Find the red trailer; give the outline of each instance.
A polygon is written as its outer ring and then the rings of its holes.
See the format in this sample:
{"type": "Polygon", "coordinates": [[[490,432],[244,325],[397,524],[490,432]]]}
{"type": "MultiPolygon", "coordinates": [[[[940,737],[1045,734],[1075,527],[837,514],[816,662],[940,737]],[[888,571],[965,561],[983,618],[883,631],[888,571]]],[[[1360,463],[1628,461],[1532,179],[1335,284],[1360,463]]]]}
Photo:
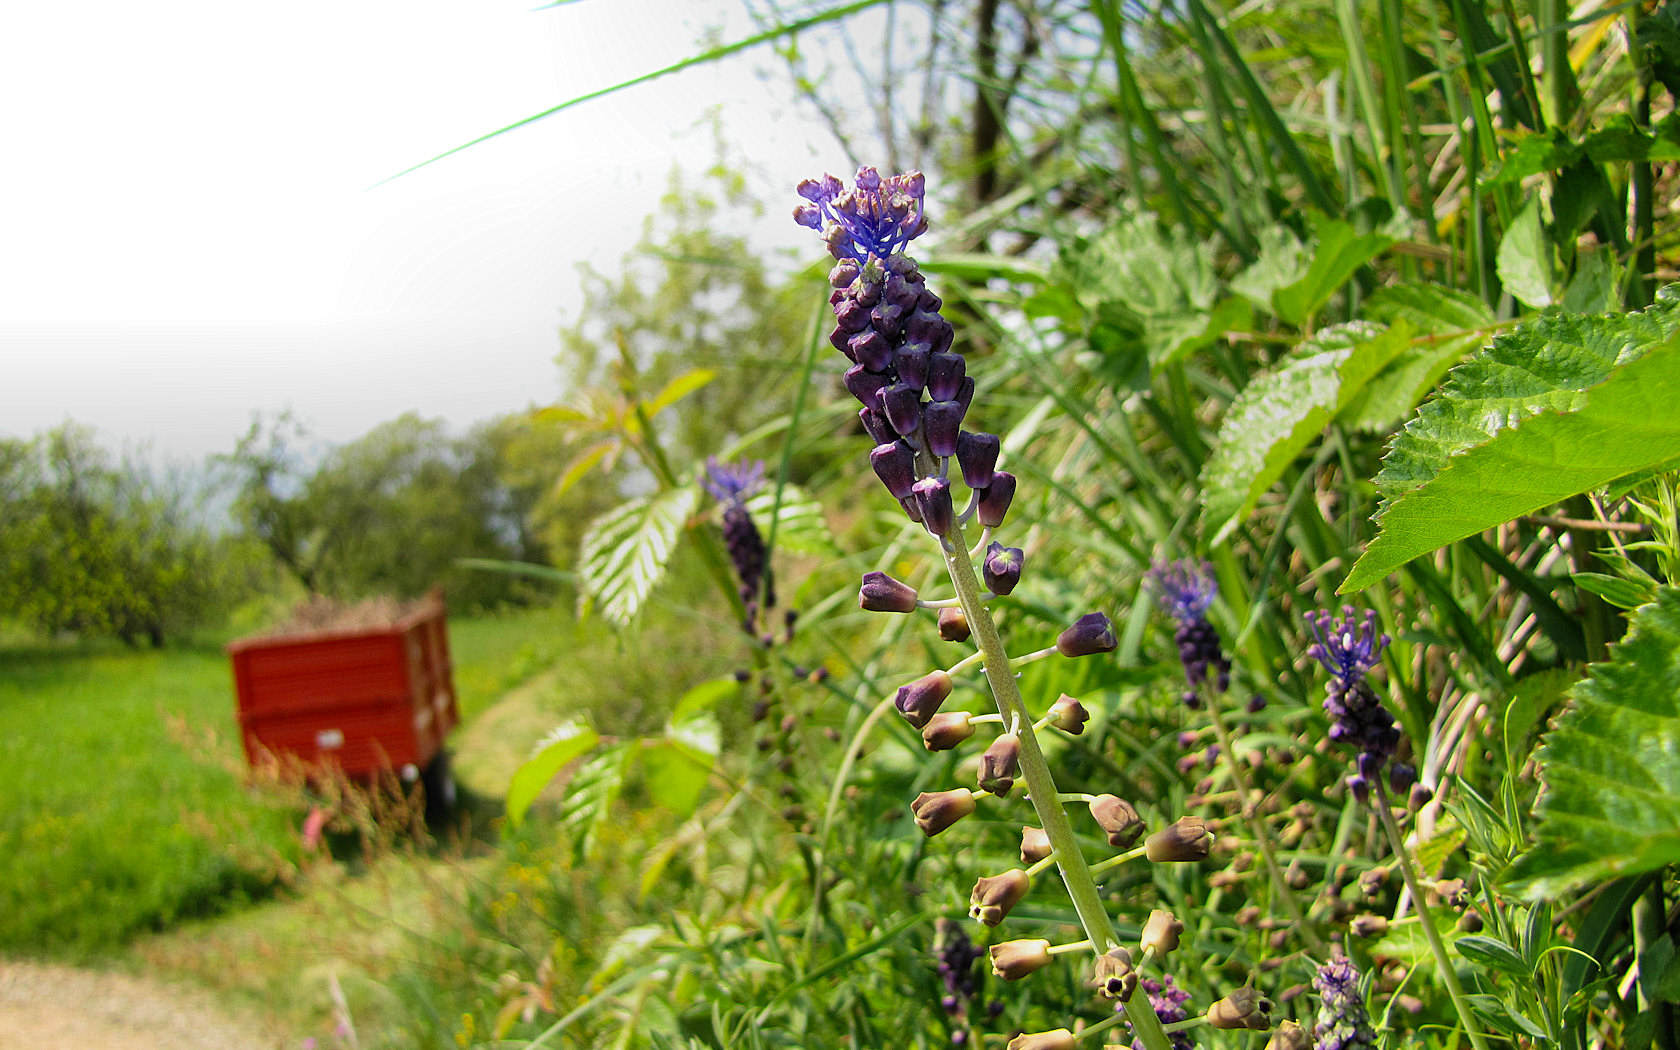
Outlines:
{"type": "Polygon", "coordinates": [[[446,631],[446,608],[436,594],[376,626],[337,627],[236,640],[228,645],[238,699],[238,714],[246,756],[253,767],[282,755],[296,756],[307,765],[337,765],[346,775],[371,781],[387,770],[408,779],[424,778],[429,808],[451,806],[455,792],[444,748],[446,736],[459,720],[446,631]]]}

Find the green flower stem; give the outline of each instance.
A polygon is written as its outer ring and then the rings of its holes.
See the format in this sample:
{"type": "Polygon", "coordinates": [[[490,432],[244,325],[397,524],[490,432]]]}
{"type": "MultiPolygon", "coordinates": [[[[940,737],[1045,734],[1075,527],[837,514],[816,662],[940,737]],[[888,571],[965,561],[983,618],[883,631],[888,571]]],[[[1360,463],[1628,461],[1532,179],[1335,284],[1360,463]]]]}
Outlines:
{"type": "Polygon", "coordinates": [[[1072,951],[1087,950],[1091,949],[1091,942],[1088,940],[1072,942],[1051,946],[1047,951],[1052,956],[1072,951]]]}
{"type": "Polygon", "coordinates": [[[1093,876],[1100,874],[1119,866],[1124,863],[1147,854],[1147,845],[1141,845],[1130,850],[1092,865],[1090,869],[1093,876]]]}
{"type": "Polygon", "coordinates": [[[977,652],[959,661],[946,670],[946,674],[953,676],[960,674],[983,660],[983,653],[977,652]]]}
{"type": "Polygon", "coordinates": [[[918,600],[916,604],[919,608],[938,610],[943,609],[960,607],[960,601],[955,597],[936,600],[918,600]]]}
{"type": "Polygon", "coordinates": [[[1233,740],[1220,710],[1220,695],[1205,679],[1200,690],[1218,737],[1220,748],[1238,791],[1240,812],[1248,826],[1266,866],[1276,899],[1280,901],[1313,955],[1323,957],[1327,956],[1327,947],[1312,923],[1307,920],[1293,891],[1287,882],[1277,857],[1269,829],[1259,815],[1252,801],[1252,793],[1246,773],[1236,755],[1233,740]]]}
{"type": "Polygon", "coordinates": [[[1055,861],[1055,854],[1053,852],[1040,860],[1035,862],[1025,869],[1029,878],[1035,877],[1042,871],[1055,861]]]}
{"type": "MultiPolygon", "coordinates": [[[[982,599],[983,590],[975,572],[960,525],[954,526],[940,547],[974,639],[984,659],[986,675],[1004,723],[1019,727],[1020,747],[1018,761],[1041,826],[1051,844],[1054,857],[1075,910],[1095,953],[1100,954],[1119,944],[1094,879],[1080,849],[1067,814],[1059,801],[1055,780],[1035,735],[998,629],[982,599]]],[[[1170,1050],[1170,1043],[1146,997],[1136,997],[1126,1005],[1126,1015],[1147,1050],[1170,1050]]]]}
{"type": "MultiPolygon", "coordinates": [[[[1081,1041],[1110,1029],[1125,1020],[1129,1020],[1129,1014],[1115,1013],[1114,1015],[1099,1022],[1089,1025],[1073,1035],[1076,1041],[1081,1041]]],[[[1161,1029],[1164,1040],[1167,1029],[1161,1029]]],[[[1149,1015],[1154,1016],[1152,1008],[1149,1015]]],[[[1128,1012],[1131,1007],[1128,1002],[1128,1012]]],[[[1160,1024],[1157,1019],[1156,1025],[1160,1024]]]]}
{"type": "Polygon", "coordinates": [[[1423,931],[1461,1023],[1475,1050],[1488,1050],[1486,1042],[1474,1023],[1474,1018],[1451,960],[1430,915],[1422,887],[1402,833],[1391,811],[1388,794],[1382,778],[1377,777],[1374,784],[1375,807],[1389,839],[1406,885],[1411,895],[1423,931]]]}

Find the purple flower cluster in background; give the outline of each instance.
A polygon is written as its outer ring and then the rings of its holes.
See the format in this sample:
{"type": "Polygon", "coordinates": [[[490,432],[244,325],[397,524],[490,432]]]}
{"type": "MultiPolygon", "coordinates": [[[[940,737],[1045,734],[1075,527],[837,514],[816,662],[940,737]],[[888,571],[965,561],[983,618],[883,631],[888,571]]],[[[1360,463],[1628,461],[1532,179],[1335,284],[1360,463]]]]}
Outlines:
{"type": "Polygon", "coordinates": [[[1306,614],[1306,621],[1316,641],[1307,652],[1333,674],[1323,706],[1332,719],[1330,739],[1359,748],[1356,773],[1348,778],[1348,786],[1361,801],[1368,798],[1372,785],[1398,747],[1401,735],[1393,717],[1366,680],[1366,674],[1380,662],[1381,654],[1389,642],[1388,635],[1377,632],[1375,611],[1367,611],[1362,620],[1349,605],[1338,619],[1326,611],[1306,614]]]}
{"type": "MultiPolygon", "coordinates": [[[[1158,979],[1146,977],[1141,980],[1140,986],[1148,995],[1151,1006],[1159,1019],[1165,1025],[1187,1020],[1190,1016],[1186,1006],[1190,998],[1189,993],[1176,985],[1171,975],[1164,974],[1158,979]]],[[[1193,1050],[1196,1044],[1192,1031],[1187,1030],[1172,1033],[1168,1036],[1175,1050],[1193,1050]]],[[[1134,1039],[1132,1043],[1133,1050],[1145,1050],[1142,1039],[1134,1039]]],[[[1124,1003],[1116,1005],[1116,1009],[1124,1009],[1124,1003]]]]}
{"type": "Polygon", "coordinates": [[[725,465],[712,456],[707,461],[705,474],[701,482],[706,491],[723,505],[723,531],[726,548],[738,578],[740,596],[747,609],[747,619],[742,628],[749,634],[756,634],[761,588],[766,609],[774,609],[776,602],[773,580],[769,573],[767,553],[763,539],[744,505],[763,485],[764,465],[761,461],[745,461],[725,465]]]}
{"type": "Polygon", "coordinates": [[[952,1033],[952,1043],[959,1046],[967,1044],[968,1031],[959,1024],[967,1011],[969,1002],[979,993],[975,965],[983,953],[973,944],[960,925],[948,919],[940,918],[936,924],[935,954],[937,959],[937,972],[946,990],[940,1003],[946,1014],[959,1023],[952,1033]]]}
{"type": "Polygon", "coordinates": [[[1220,693],[1229,689],[1231,665],[1224,653],[1217,629],[1207,620],[1206,615],[1217,592],[1217,585],[1208,562],[1182,561],[1157,563],[1148,574],[1157,602],[1176,621],[1175,640],[1190,689],[1182,695],[1187,706],[1194,708],[1200,705],[1197,688],[1212,675],[1213,687],[1220,693]]]}
{"type": "Polygon", "coordinates": [[[924,211],[925,179],[919,172],[883,177],[872,167],[861,167],[850,190],[832,175],[802,181],[797,192],[807,201],[793,211],[796,222],[820,232],[837,263],[830,275],[835,326],[829,340],[851,363],[844,376],[845,387],[862,404],[858,418],[876,444],[870,459],[877,476],[910,517],[941,538],[974,514],[986,527],[1000,525],[1015,491],[1015,478],[995,469],[1001,445],[998,436],[961,429],[975,391],[961,355],[952,350],[954,331],[941,314],[942,300],[927,288],[915,261],[901,252],[928,227],[924,211]],[[950,461],[953,457],[971,496],[969,509],[957,514],[951,492],[950,461]]]}
{"type": "Polygon", "coordinates": [[[1321,1004],[1313,1030],[1318,1050],[1369,1050],[1375,1046],[1375,1035],[1358,985],[1359,975],[1346,957],[1339,957],[1321,966],[1313,979],[1313,985],[1321,997],[1321,1004]]]}

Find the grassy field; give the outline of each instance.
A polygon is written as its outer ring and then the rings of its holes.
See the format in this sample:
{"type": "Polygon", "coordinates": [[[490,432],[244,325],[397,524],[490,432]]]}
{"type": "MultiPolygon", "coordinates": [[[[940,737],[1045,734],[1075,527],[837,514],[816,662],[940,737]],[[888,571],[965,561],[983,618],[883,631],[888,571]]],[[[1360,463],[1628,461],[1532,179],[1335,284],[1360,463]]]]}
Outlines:
{"type": "MultiPolygon", "coordinates": [[[[233,909],[281,889],[296,872],[298,812],[247,788],[242,782],[230,671],[219,639],[138,652],[113,644],[40,645],[13,641],[0,648],[0,837],[0,953],[81,960],[110,952],[140,934],[233,909]]],[[[500,616],[451,621],[451,644],[463,717],[469,720],[514,686],[553,665],[575,633],[570,615],[560,610],[532,610],[500,616]]]]}

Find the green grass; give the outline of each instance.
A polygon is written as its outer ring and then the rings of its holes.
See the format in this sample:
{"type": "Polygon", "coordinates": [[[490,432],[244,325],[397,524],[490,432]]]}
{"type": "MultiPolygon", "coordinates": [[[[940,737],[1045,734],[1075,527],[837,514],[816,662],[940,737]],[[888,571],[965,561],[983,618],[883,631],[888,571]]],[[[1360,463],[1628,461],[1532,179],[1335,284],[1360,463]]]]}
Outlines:
{"type": "MultiPolygon", "coordinates": [[[[107,953],[139,935],[191,918],[216,915],[273,893],[295,868],[299,814],[244,786],[229,663],[219,643],[205,642],[139,652],[111,644],[48,645],[20,643],[14,638],[0,650],[0,895],[0,953],[79,959],[107,953]]],[[[562,610],[531,610],[451,623],[451,647],[463,717],[469,718],[558,658],[572,618],[562,610]]]]}

